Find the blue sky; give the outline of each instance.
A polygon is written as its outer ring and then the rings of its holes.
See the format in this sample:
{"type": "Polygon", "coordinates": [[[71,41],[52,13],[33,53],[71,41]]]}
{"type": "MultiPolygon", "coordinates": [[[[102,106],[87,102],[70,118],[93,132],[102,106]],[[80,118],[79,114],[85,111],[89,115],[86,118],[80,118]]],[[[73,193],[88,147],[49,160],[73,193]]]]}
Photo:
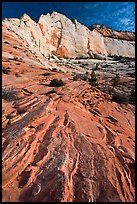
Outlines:
{"type": "Polygon", "coordinates": [[[76,19],[87,26],[89,26],[95,23],[99,24],[103,24],[107,27],[109,27],[115,30],[130,31],[135,31],[135,3],[133,2],[2,2],[2,18],[19,18],[22,14],[26,13],[33,19],[38,19],[41,14],[45,14],[50,13],[54,11],[60,12],[67,16],[67,17],[72,19],[76,19]]]}

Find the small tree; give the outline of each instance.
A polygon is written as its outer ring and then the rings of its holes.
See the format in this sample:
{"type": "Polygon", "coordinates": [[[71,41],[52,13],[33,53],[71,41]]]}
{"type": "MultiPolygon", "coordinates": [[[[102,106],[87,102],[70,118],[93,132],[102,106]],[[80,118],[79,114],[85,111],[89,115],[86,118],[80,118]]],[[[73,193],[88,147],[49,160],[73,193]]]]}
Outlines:
{"type": "Polygon", "coordinates": [[[89,80],[90,85],[93,86],[98,86],[97,79],[96,75],[94,70],[92,70],[91,77],[89,80]]]}
{"type": "Polygon", "coordinates": [[[64,85],[64,82],[60,79],[54,79],[50,82],[50,86],[53,87],[59,87],[64,85]]]}
{"type": "Polygon", "coordinates": [[[100,68],[99,67],[99,63],[96,63],[94,70],[99,70],[100,68]]]}
{"type": "Polygon", "coordinates": [[[109,86],[108,90],[108,94],[111,95],[113,91],[113,88],[110,88],[109,86]]]}
{"type": "Polygon", "coordinates": [[[112,78],[111,83],[113,87],[119,86],[118,85],[120,81],[120,79],[119,74],[116,74],[116,76],[112,78]]]}
{"type": "Polygon", "coordinates": [[[115,92],[112,96],[112,101],[122,104],[128,104],[129,103],[129,99],[128,96],[122,93],[115,92]]]}
{"type": "Polygon", "coordinates": [[[129,102],[134,105],[135,105],[135,90],[131,90],[129,98],[129,102]]]}

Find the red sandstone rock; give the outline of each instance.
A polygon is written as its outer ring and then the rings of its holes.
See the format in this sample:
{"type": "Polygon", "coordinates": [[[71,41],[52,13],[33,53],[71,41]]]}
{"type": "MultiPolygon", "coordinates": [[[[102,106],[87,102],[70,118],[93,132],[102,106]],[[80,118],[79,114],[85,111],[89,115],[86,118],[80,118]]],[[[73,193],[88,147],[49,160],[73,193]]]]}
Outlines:
{"type": "MultiPolygon", "coordinates": [[[[41,56],[37,57],[28,49],[26,40],[24,41],[12,31],[7,31],[5,25],[3,28],[3,41],[8,41],[8,44],[3,43],[3,59],[2,66],[11,68],[10,75],[2,74],[2,84],[4,88],[13,87],[18,93],[18,100],[10,102],[2,101],[3,116],[2,147],[2,198],[3,202],[15,202],[19,201],[28,202],[86,202],[135,202],[135,160],[134,156],[135,148],[135,125],[134,106],[130,105],[121,105],[111,101],[108,95],[90,86],[87,81],[73,81],[70,73],[56,72],[51,71],[48,67],[54,67],[61,68],[61,66],[46,60],[41,56]],[[49,87],[48,84],[54,78],[62,79],[66,84],[61,87],[49,87]],[[23,60],[11,59],[12,55],[22,59],[23,60]],[[16,72],[20,73],[21,77],[15,77],[16,72]],[[51,74],[47,76],[42,75],[46,72],[51,74]],[[6,119],[9,114],[14,117],[6,119]],[[21,48],[13,48],[14,44],[21,48]]],[[[69,68],[71,72],[74,69],[69,68]]]]}

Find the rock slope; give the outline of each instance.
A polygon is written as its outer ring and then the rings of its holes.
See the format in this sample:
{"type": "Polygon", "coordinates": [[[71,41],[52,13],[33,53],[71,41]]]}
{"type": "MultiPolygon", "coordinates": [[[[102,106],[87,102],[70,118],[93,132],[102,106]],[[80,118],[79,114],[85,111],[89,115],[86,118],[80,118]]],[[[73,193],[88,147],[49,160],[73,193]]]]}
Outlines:
{"type": "Polygon", "coordinates": [[[26,13],[19,19],[7,19],[3,20],[3,25],[5,25],[11,29],[28,42],[28,44],[33,52],[39,52],[46,57],[46,56],[50,56],[54,54],[61,57],[74,58],[86,58],[90,57],[93,58],[95,54],[100,54],[104,56],[114,56],[114,55],[118,56],[134,58],[135,56],[135,43],[134,39],[135,35],[134,33],[113,31],[112,29],[96,29],[90,30],[85,26],[81,24],[76,20],[70,20],[65,16],[56,12],[51,13],[53,14],[41,15],[37,23],[30,18],[26,13]]]}
{"type": "MultiPolygon", "coordinates": [[[[3,90],[9,90],[12,86],[17,93],[18,98],[13,101],[9,101],[2,99],[2,122],[3,127],[2,134],[2,198],[3,202],[15,202],[19,201],[26,202],[120,202],[135,202],[135,160],[134,155],[135,141],[134,106],[130,105],[121,105],[111,101],[110,96],[93,87],[90,86],[88,82],[79,80],[73,81],[71,73],[66,73],[66,69],[73,72],[74,69],[59,65],[46,59],[41,55],[42,51],[34,53],[31,47],[35,41],[30,41],[30,32],[29,22],[35,25],[37,30],[38,26],[30,19],[27,23],[27,27],[21,19],[21,28],[15,32],[18,27],[11,27],[11,20],[7,23],[3,25],[2,34],[2,54],[3,58],[2,65],[4,70],[9,70],[8,73],[3,70],[2,81],[3,90]],[[62,79],[65,84],[61,87],[50,87],[49,82],[55,78],[62,79]],[[28,35],[25,39],[24,37],[28,31],[28,35]]],[[[40,17],[39,23],[46,18],[51,19],[51,15],[40,17]]],[[[18,25],[19,20],[13,20],[12,23],[18,25]]],[[[35,37],[37,41],[40,36],[40,32],[35,37]]],[[[45,39],[43,32],[43,42],[45,39]]],[[[55,46],[59,45],[57,41],[55,46]]]]}
{"type": "Polygon", "coordinates": [[[112,30],[111,28],[106,28],[104,25],[94,24],[91,26],[89,26],[90,31],[91,30],[95,30],[94,29],[98,31],[100,33],[105,37],[113,38],[123,40],[131,41],[135,41],[135,33],[133,32],[125,32],[112,30]]]}

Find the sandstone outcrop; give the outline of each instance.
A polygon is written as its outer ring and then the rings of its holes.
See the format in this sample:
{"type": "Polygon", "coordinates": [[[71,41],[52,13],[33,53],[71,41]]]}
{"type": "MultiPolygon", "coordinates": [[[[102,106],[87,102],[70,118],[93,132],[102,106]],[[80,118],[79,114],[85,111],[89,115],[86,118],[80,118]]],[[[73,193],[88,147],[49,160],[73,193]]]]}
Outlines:
{"type": "Polygon", "coordinates": [[[7,19],[3,20],[3,24],[8,28],[6,29],[11,29],[26,41],[33,52],[41,53],[44,57],[53,55],[52,53],[57,56],[69,58],[84,58],[95,57],[91,54],[99,54],[105,57],[110,56],[119,56],[133,58],[135,57],[135,40],[134,42],[135,35],[134,33],[126,32],[119,32],[104,28],[100,29],[98,28],[91,30],[85,26],[81,24],[76,20],[71,20],[62,14],[55,12],[51,13],[53,14],[41,15],[37,23],[30,18],[26,13],[19,19],[7,19]]]}
{"type": "MultiPolygon", "coordinates": [[[[51,15],[41,16],[38,25],[26,15],[21,19],[11,19],[3,22],[2,37],[2,65],[3,69],[2,78],[2,84],[3,90],[10,90],[11,86],[17,92],[17,99],[13,101],[9,100],[10,95],[6,95],[2,100],[2,122],[3,127],[2,134],[2,201],[5,202],[94,202],[135,202],[135,196],[135,110],[134,106],[130,104],[126,105],[113,102],[108,94],[102,92],[98,89],[90,86],[88,82],[79,79],[73,82],[72,72],[78,69],[71,64],[71,67],[57,64],[58,58],[54,57],[56,62],[46,59],[43,55],[47,56],[50,48],[57,55],[61,55],[65,52],[68,57],[72,50],[73,56],[78,56],[81,48],[83,56],[86,50],[84,38],[87,35],[88,29],[76,22],[76,28],[73,23],[71,29],[75,28],[79,33],[83,32],[83,41],[76,42],[78,52],[73,50],[73,44],[64,52],[62,45],[66,46],[71,39],[69,35],[67,29],[63,28],[63,40],[60,36],[61,28],[61,23],[57,22],[60,18],[63,25],[69,20],[61,14],[55,13],[51,15]],[[54,87],[48,86],[53,78],[63,79],[64,85],[60,87],[54,87]],[[58,42],[59,37],[61,41],[59,46],[58,42]],[[53,23],[49,25],[49,24],[53,18],[53,23]],[[52,25],[54,28],[48,28],[52,25]],[[51,32],[53,35],[51,39],[51,32]],[[85,33],[81,30],[84,29],[85,33]]],[[[99,49],[99,40],[95,47],[96,50],[99,49]]],[[[96,31],[93,35],[98,35],[96,31]]],[[[106,48],[101,47],[102,51],[106,48]]]]}
{"type": "Polygon", "coordinates": [[[135,32],[129,32],[125,31],[127,32],[112,30],[111,28],[107,28],[103,25],[95,24],[91,26],[89,26],[89,28],[91,31],[95,29],[96,30],[100,33],[105,37],[107,37],[117,39],[131,41],[135,41],[135,32]]]}

